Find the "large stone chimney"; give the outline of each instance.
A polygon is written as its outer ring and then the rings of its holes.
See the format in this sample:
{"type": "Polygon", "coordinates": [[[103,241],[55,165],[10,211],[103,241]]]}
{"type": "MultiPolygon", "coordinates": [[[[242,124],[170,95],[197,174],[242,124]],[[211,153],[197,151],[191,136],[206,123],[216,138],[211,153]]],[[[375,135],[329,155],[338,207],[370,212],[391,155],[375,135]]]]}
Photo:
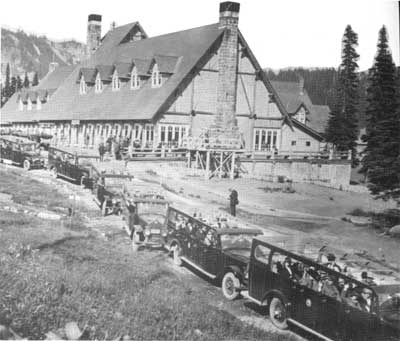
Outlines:
{"type": "Polygon", "coordinates": [[[228,1],[220,3],[220,13],[219,28],[224,30],[222,41],[219,51],[218,58],[218,67],[219,71],[218,78],[217,101],[217,114],[215,120],[216,129],[217,128],[227,131],[237,130],[236,110],[237,88],[238,50],[238,24],[240,4],[228,1]]]}
{"type": "Polygon", "coordinates": [[[94,14],[90,14],[88,17],[87,34],[87,55],[89,56],[97,49],[100,44],[101,36],[101,19],[102,19],[101,15],[94,14]]]}

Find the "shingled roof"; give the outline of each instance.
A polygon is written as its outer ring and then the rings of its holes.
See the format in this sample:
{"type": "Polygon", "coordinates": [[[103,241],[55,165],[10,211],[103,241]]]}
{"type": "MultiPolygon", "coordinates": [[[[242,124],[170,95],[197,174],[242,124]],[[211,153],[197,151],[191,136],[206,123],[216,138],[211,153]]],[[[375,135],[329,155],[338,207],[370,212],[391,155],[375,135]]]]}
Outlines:
{"type": "MultiPolygon", "coordinates": [[[[220,29],[218,23],[150,38],[134,41],[127,41],[126,37],[137,29],[137,22],[115,28],[102,39],[102,43],[90,59],[84,61],[66,76],[64,80],[52,96],[50,101],[40,110],[33,110],[29,112],[17,110],[18,106],[4,114],[4,120],[17,122],[37,120],[45,121],[70,120],[152,120],[157,114],[166,110],[177,95],[183,91],[186,86],[197,73],[198,63],[205,61],[204,57],[211,52],[217,51],[224,29],[220,29]],[[112,91],[111,84],[104,84],[102,93],[95,93],[93,86],[88,88],[86,94],[80,95],[79,90],[79,81],[81,73],[85,76],[85,81],[94,83],[96,70],[100,66],[116,66],[120,77],[125,74],[132,64],[136,67],[140,76],[150,76],[149,72],[153,62],[156,62],[161,73],[168,74],[161,87],[152,87],[150,78],[142,79],[139,89],[131,90],[129,82],[122,82],[119,91],[112,91]]],[[[245,47],[258,72],[270,92],[277,94],[262,70],[240,32],[239,39],[245,47]]],[[[291,126],[290,119],[278,95],[277,103],[283,115],[291,126]]]]}
{"type": "Polygon", "coordinates": [[[302,88],[299,82],[271,81],[272,85],[275,89],[282,102],[289,114],[293,116],[297,113],[302,105],[308,112],[306,126],[321,134],[324,133],[327,122],[329,118],[330,108],[326,105],[314,105],[311,100],[306,90],[302,88]]]}

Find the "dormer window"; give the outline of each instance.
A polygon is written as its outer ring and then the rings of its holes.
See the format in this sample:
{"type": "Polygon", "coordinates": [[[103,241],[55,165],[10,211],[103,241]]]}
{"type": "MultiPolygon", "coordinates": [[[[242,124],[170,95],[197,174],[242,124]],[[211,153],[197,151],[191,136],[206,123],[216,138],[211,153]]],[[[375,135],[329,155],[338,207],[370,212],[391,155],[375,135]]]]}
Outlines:
{"type": "Polygon", "coordinates": [[[87,90],[85,81],[83,76],[82,74],[80,81],[80,93],[81,95],[86,94],[86,92],[87,90]]]}
{"type": "Polygon", "coordinates": [[[298,121],[304,124],[306,123],[306,115],[304,111],[305,110],[301,110],[297,113],[296,117],[298,121]]]}
{"type": "Polygon", "coordinates": [[[18,105],[19,111],[23,111],[23,109],[24,105],[22,100],[20,97],[18,105]]]}
{"type": "Polygon", "coordinates": [[[27,105],[27,109],[28,111],[32,110],[32,103],[30,98],[28,96],[27,105]]]}
{"type": "Polygon", "coordinates": [[[157,64],[154,64],[152,72],[152,78],[151,76],[152,83],[152,87],[160,87],[161,85],[161,76],[159,71],[158,68],[157,64]]]}
{"type": "Polygon", "coordinates": [[[112,90],[114,91],[118,91],[120,88],[120,82],[119,80],[117,71],[115,71],[112,78],[112,90]]]}
{"type": "Polygon", "coordinates": [[[37,110],[41,110],[41,101],[39,97],[40,96],[37,97],[36,108],[37,110]]]}
{"type": "Polygon", "coordinates": [[[100,73],[97,73],[96,79],[95,82],[95,92],[98,93],[102,92],[103,87],[102,85],[101,76],[100,78],[100,73]]]}
{"type": "Polygon", "coordinates": [[[139,77],[137,73],[137,69],[138,68],[134,67],[131,74],[131,89],[138,89],[140,86],[140,81],[139,77]]]}

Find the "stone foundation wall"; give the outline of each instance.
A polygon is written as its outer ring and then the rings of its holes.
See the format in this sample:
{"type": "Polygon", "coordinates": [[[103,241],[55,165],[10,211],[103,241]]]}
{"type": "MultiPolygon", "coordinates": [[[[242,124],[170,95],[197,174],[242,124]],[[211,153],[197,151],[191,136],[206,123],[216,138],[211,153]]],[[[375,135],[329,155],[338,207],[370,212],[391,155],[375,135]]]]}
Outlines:
{"type": "Polygon", "coordinates": [[[264,180],[277,181],[279,176],[296,182],[307,182],[326,185],[333,188],[346,189],[350,185],[351,166],[351,162],[342,160],[301,160],[261,160],[253,161],[242,160],[241,166],[244,171],[243,177],[255,178],[264,180]]]}

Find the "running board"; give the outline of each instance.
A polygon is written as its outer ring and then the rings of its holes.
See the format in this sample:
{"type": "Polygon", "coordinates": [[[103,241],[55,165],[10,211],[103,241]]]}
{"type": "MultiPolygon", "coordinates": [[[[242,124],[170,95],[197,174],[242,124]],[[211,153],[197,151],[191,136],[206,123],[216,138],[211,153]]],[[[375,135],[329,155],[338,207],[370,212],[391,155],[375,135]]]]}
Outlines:
{"type": "Polygon", "coordinates": [[[335,341],[319,333],[308,327],[297,321],[290,318],[288,318],[288,322],[290,322],[295,325],[309,332],[310,333],[315,335],[324,340],[329,341],[335,341]]]}
{"type": "Polygon", "coordinates": [[[267,302],[262,302],[250,296],[249,295],[248,290],[244,290],[246,291],[241,291],[240,293],[243,298],[248,299],[256,303],[261,306],[267,306],[267,302]]]}
{"type": "Polygon", "coordinates": [[[185,257],[181,257],[181,261],[182,260],[198,270],[199,271],[201,272],[212,279],[215,279],[216,277],[216,275],[214,275],[206,271],[191,261],[189,260],[185,257]]]}
{"type": "Polygon", "coordinates": [[[11,161],[13,160],[6,159],[2,159],[2,161],[4,164],[11,165],[19,165],[17,166],[21,165],[21,163],[15,162],[11,161]]]}
{"type": "Polygon", "coordinates": [[[65,178],[71,181],[76,182],[77,180],[73,178],[67,176],[61,173],[57,173],[58,176],[64,178],[65,178]]]}

